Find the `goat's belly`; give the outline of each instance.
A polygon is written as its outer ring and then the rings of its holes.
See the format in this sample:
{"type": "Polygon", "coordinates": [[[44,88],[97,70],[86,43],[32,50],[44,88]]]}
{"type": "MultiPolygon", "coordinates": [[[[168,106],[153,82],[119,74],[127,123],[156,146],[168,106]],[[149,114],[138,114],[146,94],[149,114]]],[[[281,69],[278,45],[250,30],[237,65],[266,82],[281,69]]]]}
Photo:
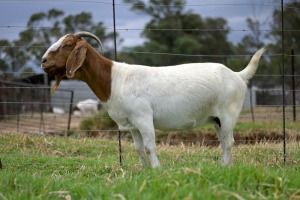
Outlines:
{"type": "Polygon", "coordinates": [[[189,130],[199,126],[208,122],[207,121],[206,117],[205,119],[198,120],[200,119],[189,119],[185,118],[185,119],[178,117],[176,118],[171,119],[169,118],[154,118],[154,126],[156,129],[172,131],[170,130],[189,130]]]}

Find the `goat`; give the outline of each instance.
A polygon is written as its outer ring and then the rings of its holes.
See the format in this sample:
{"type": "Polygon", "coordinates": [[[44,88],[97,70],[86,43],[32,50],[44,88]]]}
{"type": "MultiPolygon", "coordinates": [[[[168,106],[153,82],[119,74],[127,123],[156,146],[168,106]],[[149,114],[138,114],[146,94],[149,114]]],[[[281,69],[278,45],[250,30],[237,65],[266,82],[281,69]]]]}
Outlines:
{"type": "Polygon", "coordinates": [[[61,115],[65,114],[65,112],[63,108],[59,107],[53,107],[52,110],[53,113],[56,114],[61,115]]]}
{"type": "Polygon", "coordinates": [[[99,109],[100,111],[101,105],[99,101],[100,100],[88,99],[84,99],[86,100],[79,101],[73,109],[74,112],[73,112],[75,116],[84,116],[88,114],[94,114],[98,112],[99,109]]]}
{"type": "Polygon", "coordinates": [[[152,167],[159,167],[160,165],[155,149],[155,129],[168,130],[175,130],[192,129],[206,123],[213,123],[222,147],[222,163],[226,165],[232,162],[231,149],[234,143],[233,130],[242,107],[247,87],[247,82],[255,74],[260,59],[265,49],[261,49],[256,52],[245,69],[239,72],[234,72],[222,64],[214,63],[194,63],[165,67],[152,67],[122,63],[110,60],[99,53],[81,37],[92,37],[102,46],[98,37],[88,32],[80,32],[75,34],[68,34],[62,37],[50,47],[43,56],[41,66],[46,73],[55,75],[56,82],[51,89],[51,94],[55,91],[63,77],[79,79],[86,82],[102,103],[103,107],[107,109],[110,116],[118,125],[119,130],[131,131],[136,149],[141,161],[142,166],[147,166],[146,151],[149,155],[152,167]]]}

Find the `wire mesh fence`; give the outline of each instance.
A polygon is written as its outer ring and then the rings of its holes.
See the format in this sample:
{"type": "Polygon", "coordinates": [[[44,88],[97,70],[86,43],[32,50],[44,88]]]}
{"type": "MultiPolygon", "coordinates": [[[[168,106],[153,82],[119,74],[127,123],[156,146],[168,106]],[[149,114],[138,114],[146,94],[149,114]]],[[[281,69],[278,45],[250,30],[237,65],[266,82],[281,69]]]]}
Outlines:
{"type": "MultiPolygon", "coordinates": [[[[60,152],[54,149],[50,153],[35,155],[27,151],[21,156],[36,157],[50,156],[54,158],[58,156],[73,157],[81,156],[94,158],[99,157],[115,157],[117,164],[119,155],[117,131],[116,127],[102,130],[97,129],[89,130],[80,127],[82,121],[92,116],[75,116],[73,110],[76,104],[73,93],[84,93],[87,87],[77,86],[71,89],[58,89],[58,96],[51,97],[49,91],[50,85],[44,81],[42,85],[18,83],[11,81],[0,81],[0,120],[1,134],[12,134],[69,136],[75,133],[76,137],[83,138],[89,135],[93,135],[96,141],[99,138],[114,141],[107,146],[102,145],[86,147],[88,149],[97,149],[97,153],[83,152],[79,153],[73,152],[60,152]]],[[[236,152],[241,151],[250,151],[254,148],[262,152],[251,156],[255,160],[262,159],[262,155],[267,161],[274,162],[281,160],[286,156],[289,162],[299,161],[300,149],[299,145],[300,133],[299,124],[297,118],[297,112],[300,100],[299,90],[293,81],[299,77],[295,71],[290,74],[285,74],[283,69],[281,73],[267,74],[256,74],[250,85],[258,85],[262,87],[251,87],[247,95],[245,105],[240,117],[237,130],[235,137],[237,148],[236,152]],[[274,78],[279,84],[283,75],[286,79],[282,84],[287,87],[282,88],[280,84],[274,85],[262,84],[274,78]],[[287,142],[286,152],[283,148],[283,142],[287,142]],[[287,132],[287,137],[283,137],[283,132],[287,132]],[[283,97],[286,102],[281,102],[283,97]]],[[[157,136],[158,151],[166,152],[171,145],[182,146],[186,153],[194,148],[201,153],[201,148],[216,147],[220,144],[211,126],[203,129],[183,132],[159,132],[157,136]]],[[[134,51],[123,49],[118,53],[128,54],[144,54],[154,59],[161,57],[171,59],[178,56],[187,57],[196,61],[203,57],[211,59],[221,59],[225,62],[232,58],[247,57],[252,55],[232,55],[224,53],[224,55],[213,55],[191,54],[184,52],[175,53],[165,52],[156,52],[134,51]]],[[[147,31],[152,32],[174,32],[187,31],[212,33],[217,32],[250,32],[251,30],[234,28],[230,29],[200,29],[196,27],[189,29],[167,28],[157,29],[134,27],[106,27],[106,29],[127,32],[147,31]]],[[[45,30],[53,31],[53,27],[0,25],[0,29],[22,30],[26,29],[45,30]]],[[[275,54],[268,54],[269,59],[280,57],[284,55],[288,60],[300,56],[296,53],[279,52],[275,54]]],[[[13,144],[3,142],[1,157],[10,157],[11,161],[20,154],[5,153],[6,146],[14,147],[13,144]]],[[[123,147],[122,156],[124,160],[129,159],[133,150],[132,146],[128,145],[123,147]]],[[[1,45],[0,49],[11,48],[28,48],[26,45],[19,45],[1,45]]],[[[122,141],[132,141],[129,133],[121,133],[122,141]]],[[[296,28],[277,30],[285,33],[300,32],[296,28]]],[[[112,3],[94,1],[90,3],[104,4],[112,9],[112,3]]],[[[43,165],[37,161],[32,163],[22,163],[22,167],[29,165],[43,165]]],[[[215,4],[186,5],[190,7],[210,6],[215,4]]],[[[1,72],[6,75],[16,75],[17,71],[1,72]]],[[[206,155],[202,156],[212,160],[216,160],[215,155],[206,155]]],[[[38,45],[29,47],[47,49],[47,45],[38,45]]],[[[278,3],[263,5],[270,7],[280,7],[278,3]]],[[[218,6],[239,6],[235,4],[218,4],[218,6]]],[[[275,30],[262,29],[258,31],[268,33],[275,30]]],[[[106,117],[93,116],[99,120],[106,120],[106,117]]],[[[114,6],[129,6],[126,4],[118,3],[114,6]]],[[[83,27],[89,30],[97,29],[97,27],[83,27]]],[[[99,161],[99,165],[105,165],[105,161],[99,161]]],[[[21,146],[26,149],[28,144],[21,146]]],[[[243,9],[248,4],[242,4],[243,9]]],[[[121,54],[118,59],[123,60],[121,54]]],[[[55,27],[61,29],[67,27],[55,27]]],[[[49,164],[56,166],[54,162],[49,164]]],[[[172,162],[177,159],[171,158],[172,162]]]]}
{"type": "Polygon", "coordinates": [[[40,86],[29,84],[14,82],[0,81],[0,90],[1,94],[0,99],[1,103],[0,110],[1,122],[0,120],[1,128],[1,132],[16,132],[42,134],[55,134],[60,135],[70,129],[72,104],[73,100],[73,91],[69,90],[59,89],[60,94],[59,98],[51,98],[49,92],[49,88],[42,85],[40,86]],[[63,106],[68,105],[66,114],[64,110],[54,112],[57,105],[63,106]]]}

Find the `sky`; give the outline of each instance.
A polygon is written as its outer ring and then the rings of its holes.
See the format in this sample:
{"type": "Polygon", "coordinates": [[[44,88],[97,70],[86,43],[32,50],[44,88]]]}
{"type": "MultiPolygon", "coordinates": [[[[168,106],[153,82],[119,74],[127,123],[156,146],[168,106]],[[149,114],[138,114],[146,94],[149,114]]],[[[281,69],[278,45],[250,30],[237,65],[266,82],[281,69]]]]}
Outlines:
{"type": "MultiPolygon", "coordinates": [[[[102,21],[108,29],[113,30],[113,15],[112,0],[25,0],[0,0],[0,39],[7,39],[12,40],[18,38],[19,32],[23,31],[29,18],[33,13],[42,12],[46,12],[51,9],[55,8],[64,11],[66,16],[70,14],[77,14],[81,12],[90,12],[95,22],[102,21]]],[[[273,10],[276,8],[274,2],[278,2],[277,6],[280,5],[279,1],[271,0],[187,0],[186,9],[198,14],[204,18],[211,17],[221,17],[226,19],[230,28],[233,30],[229,35],[228,39],[236,44],[243,36],[249,32],[240,30],[248,30],[246,22],[246,18],[252,18],[260,21],[262,25],[261,30],[268,30],[272,15],[273,10]]],[[[116,7],[116,25],[117,29],[123,29],[118,31],[123,41],[122,46],[128,46],[126,47],[142,44],[145,40],[140,36],[141,30],[150,19],[149,16],[138,14],[130,9],[130,5],[126,4],[121,0],[115,0],[116,7]]]]}

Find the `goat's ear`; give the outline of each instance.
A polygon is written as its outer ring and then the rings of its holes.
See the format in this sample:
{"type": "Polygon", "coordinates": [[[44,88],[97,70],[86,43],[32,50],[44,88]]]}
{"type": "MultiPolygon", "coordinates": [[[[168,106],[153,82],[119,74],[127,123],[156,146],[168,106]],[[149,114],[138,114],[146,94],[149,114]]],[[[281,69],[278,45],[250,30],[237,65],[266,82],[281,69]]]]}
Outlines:
{"type": "Polygon", "coordinates": [[[73,78],[75,74],[75,73],[82,65],[86,57],[86,54],[87,48],[86,44],[82,43],[82,44],[77,45],[71,53],[66,63],[66,74],[67,78],[73,78]]]}

